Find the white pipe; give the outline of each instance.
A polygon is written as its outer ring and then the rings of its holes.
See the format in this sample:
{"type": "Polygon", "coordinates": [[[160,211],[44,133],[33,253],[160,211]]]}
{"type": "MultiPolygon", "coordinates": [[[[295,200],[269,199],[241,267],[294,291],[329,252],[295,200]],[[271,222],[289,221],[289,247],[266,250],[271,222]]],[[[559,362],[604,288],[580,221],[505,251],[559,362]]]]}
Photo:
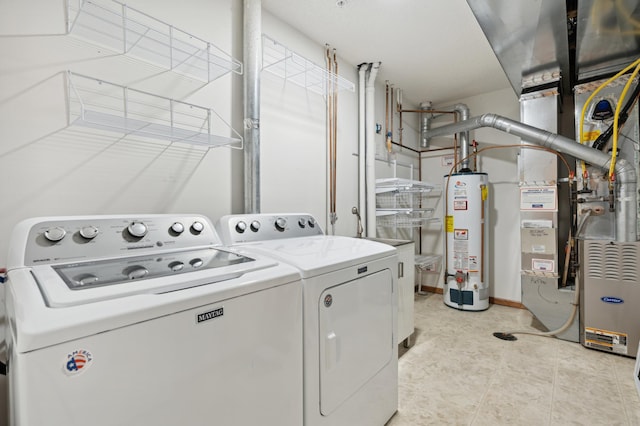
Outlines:
{"type": "Polygon", "coordinates": [[[376,210],[375,187],[375,155],[376,151],[375,138],[375,81],[381,62],[372,63],[366,83],[365,98],[365,107],[366,115],[365,119],[366,133],[366,161],[365,165],[366,183],[366,233],[367,237],[376,238],[376,210]]]}
{"type": "Polygon", "coordinates": [[[365,173],[366,155],[365,142],[366,138],[365,133],[365,84],[367,71],[369,64],[364,63],[359,65],[358,114],[359,125],[358,142],[358,206],[359,212],[364,212],[366,203],[366,188],[365,173]]]}

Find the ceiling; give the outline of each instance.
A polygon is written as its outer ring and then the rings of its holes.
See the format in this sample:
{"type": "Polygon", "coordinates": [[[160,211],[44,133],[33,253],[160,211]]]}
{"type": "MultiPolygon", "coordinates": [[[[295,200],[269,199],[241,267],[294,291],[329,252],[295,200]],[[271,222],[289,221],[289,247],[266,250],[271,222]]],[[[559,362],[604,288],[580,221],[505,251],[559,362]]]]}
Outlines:
{"type": "Polygon", "coordinates": [[[403,90],[403,99],[417,103],[430,101],[438,107],[469,96],[511,87],[508,79],[470,8],[465,0],[263,0],[263,9],[284,21],[321,45],[328,44],[335,48],[340,57],[353,64],[382,61],[378,77],[382,81],[387,80],[396,87],[403,90]]]}

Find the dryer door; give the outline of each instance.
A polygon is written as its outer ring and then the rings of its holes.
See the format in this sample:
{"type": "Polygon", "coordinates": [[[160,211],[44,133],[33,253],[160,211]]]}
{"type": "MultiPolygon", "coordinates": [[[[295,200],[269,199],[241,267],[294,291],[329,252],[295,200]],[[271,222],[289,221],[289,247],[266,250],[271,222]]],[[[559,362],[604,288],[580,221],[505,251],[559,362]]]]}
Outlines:
{"type": "Polygon", "coordinates": [[[321,295],[319,302],[320,352],[320,408],[322,415],[328,416],[343,402],[355,393],[392,360],[395,348],[393,342],[393,317],[394,299],[392,274],[388,269],[326,289],[321,295]]]}

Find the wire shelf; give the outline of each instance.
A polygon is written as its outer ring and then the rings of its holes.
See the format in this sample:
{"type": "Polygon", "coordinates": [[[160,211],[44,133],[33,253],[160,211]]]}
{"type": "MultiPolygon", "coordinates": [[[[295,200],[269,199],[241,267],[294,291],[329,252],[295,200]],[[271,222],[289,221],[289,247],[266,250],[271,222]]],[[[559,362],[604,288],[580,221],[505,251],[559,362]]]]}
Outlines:
{"type": "Polygon", "coordinates": [[[390,191],[376,194],[376,204],[377,208],[386,209],[413,208],[418,209],[427,204],[427,195],[430,192],[421,192],[419,191],[411,192],[390,191]]]}
{"type": "Polygon", "coordinates": [[[427,182],[398,178],[385,178],[376,180],[376,193],[379,194],[389,192],[419,193],[424,194],[431,192],[436,186],[427,182]]]}
{"type": "Polygon", "coordinates": [[[68,79],[69,124],[134,135],[175,142],[181,142],[205,146],[209,148],[219,146],[228,146],[232,148],[243,149],[243,137],[236,131],[212,109],[171,99],[74,73],[67,72],[68,79]]]}
{"type": "Polygon", "coordinates": [[[307,59],[274,40],[267,35],[263,35],[263,70],[271,73],[275,75],[311,91],[322,95],[326,94],[329,82],[333,81],[337,90],[344,90],[355,91],[355,84],[344,78],[307,59]]]}
{"type": "Polygon", "coordinates": [[[415,228],[424,226],[430,223],[439,221],[439,219],[432,217],[434,209],[424,209],[420,210],[410,209],[397,209],[389,210],[377,209],[376,213],[377,217],[377,225],[384,227],[411,228],[415,228]]]}
{"type": "Polygon", "coordinates": [[[213,44],[174,27],[115,0],[68,0],[68,33],[84,38],[119,52],[147,61],[164,68],[208,82],[212,81],[230,72],[242,74],[242,63],[234,59],[213,44]]]}

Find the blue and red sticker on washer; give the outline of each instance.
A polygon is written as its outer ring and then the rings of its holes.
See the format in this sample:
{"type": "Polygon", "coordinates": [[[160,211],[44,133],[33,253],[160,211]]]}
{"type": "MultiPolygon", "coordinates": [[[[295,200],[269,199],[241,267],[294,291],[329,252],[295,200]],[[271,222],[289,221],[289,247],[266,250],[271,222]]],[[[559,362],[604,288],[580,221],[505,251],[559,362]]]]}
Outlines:
{"type": "Polygon", "coordinates": [[[86,371],[88,367],[92,364],[93,359],[93,355],[88,350],[82,349],[78,349],[68,354],[65,361],[64,368],[65,373],[70,376],[79,374],[80,373],[86,371]]]}

